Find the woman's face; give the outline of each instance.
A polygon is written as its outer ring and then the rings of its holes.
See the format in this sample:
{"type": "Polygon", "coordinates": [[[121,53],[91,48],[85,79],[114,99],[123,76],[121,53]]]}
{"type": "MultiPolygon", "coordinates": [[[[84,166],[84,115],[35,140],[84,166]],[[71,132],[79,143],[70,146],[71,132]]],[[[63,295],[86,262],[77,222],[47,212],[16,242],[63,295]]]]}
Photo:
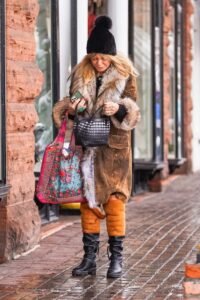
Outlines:
{"type": "Polygon", "coordinates": [[[107,57],[103,55],[99,54],[94,55],[91,59],[91,62],[93,66],[98,73],[104,73],[109,67],[111,63],[111,60],[107,57]]]}

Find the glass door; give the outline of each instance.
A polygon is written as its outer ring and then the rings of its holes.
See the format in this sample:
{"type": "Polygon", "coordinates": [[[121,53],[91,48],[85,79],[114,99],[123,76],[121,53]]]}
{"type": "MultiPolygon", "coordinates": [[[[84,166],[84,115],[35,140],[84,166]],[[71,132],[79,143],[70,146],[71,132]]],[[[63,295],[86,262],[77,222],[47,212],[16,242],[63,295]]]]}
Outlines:
{"type": "Polygon", "coordinates": [[[153,11],[152,20],[153,25],[152,28],[152,68],[153,76],[152,74],[153,80],[153,94],[152,92],[153,98],[153,159],[155,162],[159,162],[163,161],[163,155],[164,157],[163,148],[163,117],[164,119],[163,112],[163,6],[162,1],[154,0],[153,3],[153,11]]]}
{"type": "MultiPolygon", "coordinates": [[[[47,145],[52,142],[55,136],[55,129],[52,117],[52,108],[55,102],[59,100],[59,62],[58,31],[58,1],[50,0],[38,0],[39,7],[39,11],[35,33],[36,47],[36,61],[43,74],[44,79],[41,91],[35,102],[35,106],[38,116],[38,121],[35,127],[34,133],[35,135],[35,167],[36,183],[39,176],[44,151],[47,145]]],[[[43,224],[58,219],[59,206],[55,205],[41,204],[36,198],[36,203],[38,204],[42,221],[43,224]]]]}
{"type": "Polygon", "coordinates": [[[171,23],[170,30],[168,35],[169,39],[169,45],[168,50],[170,61],[170,83],[169,87],[170,95],[170,108],[169,129],[169,133],[170,139],[168,147],[168,158],[171,164],[173,161],[180,160],[183,156],[183,48],[183,10],[182,3],[179,1],[171,0],[170,3],[171,8],[170,11],[171,23]]]}
{"type": "Polygon", "coordinates": [[[139,73],[137,80],[138,86],[138,104],[141,110],[141,120],[135,129],[133,137],[134,149],[134,188],[136,193],[141,191],[148,190],[148,182],[150,178],[155,172],[159,172],[163,167],[163,8],[162,1],[156,0],[141,0],[143,1],[133,0],[129,2],[129,10],[133,13],[129,15],[129,52],[139,73]]]}
{"type": "Polygon", "coordinates": [[[57,59],[57,55],[54,56],[55,53],[53,53],[54,49],[57,44],[56,39],[53,35],[53,27],[55,14],[55,12],[57,16],[57,12],[53,10],[53,1],[49,0],[38,0],[39,4],[39,12],[35,34],[36,44],[36,60],[38,65],[44,76],[44,80],[42,88],[40,94],[37,98],[35,104],[39,119],[34,131],[35,135],[35,172],[38,173],[40,172],[41,163],[43,156],[44,151],[46,146],[53,140],[53,130],[52,109],[53,103],[59,99],[55,99],[54,91],[56,76],[57,71],[54,69],[57,59]]]}
{"type": "Polygon", "coordinates": [[[175,27],[175,2],[171,1],[170,18],[171,23],[170,28],[170,30],[168,34],[169,42],[168,52],[170,61],[170,82],[169,86],[170,102],[170,116],[168,124],[169,128],[170,138],[168,148],[168,158],[175,158],[176,154],[176,130],[175,132],[176,123],[175,121],[176,117],[175,113],[176,109],[175,101],[176,95],[176,89],[175,85],[176,77],[175,68],[176,70],[175,64],[176,66],[175,57],[175,36],[176,32],[175,27]]]}
{"type": "Polygon", "coordinates": [[[180,159],[184,156],[183,153],[184,149],[183,148],[183,48],[184,50],[183,43],[183,7],[181,1],[178,1],[176,7],[176,16],[177,24],[176,22],[177,31],[177,35],[175,47],[176,51],[177,63],[176,70],[177,70],[176,74],[177,90],[177,98],[176,117],[176,129],[177,143],[176,156],[179,160],[180,159]]]}
{"type": "Polygon", "coordinates": [[[134,159],[141,159],[150,160],[153,154],[152,139],[152,73],[151,50],[151,15],[152,17],[151,2],[148,0],[134,0],[133,3],[133,12],[132,10],[134,24],[133,35],[132,42],[133,40],[133,46],[132,44],[133,52],[134,64],[140,74],[137,80],[138,84],[139,100],[138,104],[139,104],[141,111],[141,121],[138,125],[135,131],[135,140],[134,159]]]}
{"type": "Polygon", "coordinates": [[[148,1],[150,0],[133,0],[133,18],[134,22],[133,37],[133,54],[134,63],[139,72],[138,80],[139,99],[138,103],[141,109],[142,118],[135,131],[135,149],[134,158],[137,159],[160,161],[163,159],[163,104],[162,106],[163,98],[163,36],[162,32],[163,12],[162,3],[157,0],[148,1]]]}

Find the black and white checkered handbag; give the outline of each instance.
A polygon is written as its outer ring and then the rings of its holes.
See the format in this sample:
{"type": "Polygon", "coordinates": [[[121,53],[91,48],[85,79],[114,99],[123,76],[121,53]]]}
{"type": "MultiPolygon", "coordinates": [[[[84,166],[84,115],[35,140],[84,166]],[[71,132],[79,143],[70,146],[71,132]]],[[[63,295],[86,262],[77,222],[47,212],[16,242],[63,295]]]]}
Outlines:
{"type": "Polygon", "coordinates": [[[74,121],[74,129],[75,143],[76,145],[80,145],[84,147],[93,147],[105,145],[108,143],[108,139],[110,131],[110,118],[106,116],[100,117],[95,117],[96,113],[103,107],[100,107],[93,115],[86,118],[86,117],[79,119],[77,113],[76,113],[74,121]]]}

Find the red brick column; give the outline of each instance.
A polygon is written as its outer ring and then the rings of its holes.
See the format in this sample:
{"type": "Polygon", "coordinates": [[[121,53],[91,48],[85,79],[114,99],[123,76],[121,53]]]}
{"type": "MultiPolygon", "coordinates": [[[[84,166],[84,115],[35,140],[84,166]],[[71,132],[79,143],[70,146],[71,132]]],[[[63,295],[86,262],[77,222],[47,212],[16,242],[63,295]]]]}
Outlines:
{"type": "Polygon", "coordinates": [[[188,1],[184,1],[184,21],[185,19],[184,26],[184,151],[185,151],[184,155],[187,159],[187,161],[185,165],[184,171],[187,172],[191,171],[192,165],[192,130],[191,125],[192,117],[191,113],[192,109],[191,86],[192,64],[192,41],[191,30],[192,28],[191,17],[193,13],[193,8],[192,1],[190,0],[186,0],[188,1]]]}
{"type": "Polygon", "coordinates": [[[40,235],[40,219],[37,207],[34,202],[34,191],[35,187],[34,170],[34,137],[33,132],[35,124],[37,120],[37,115],[34,106],[34,99],[39,94],[43,78],[35,62],[35,42],[34,33],[38,9],[37,0],[6,0],[6,33],[7,39],[6,44],[7,68],[7,110],[6,114],[7,120],[7,183],[11,185],[10,192],[8,198],[3,204],[0,214],[0,218],[4,219],[5,224],[0,230],[0,237],[4,235],[4,240],[0,242],[4,244],[4,249],[0,248],[0,261],[6,260],[12,257],[30,249],[38,243],[40,235]]]}

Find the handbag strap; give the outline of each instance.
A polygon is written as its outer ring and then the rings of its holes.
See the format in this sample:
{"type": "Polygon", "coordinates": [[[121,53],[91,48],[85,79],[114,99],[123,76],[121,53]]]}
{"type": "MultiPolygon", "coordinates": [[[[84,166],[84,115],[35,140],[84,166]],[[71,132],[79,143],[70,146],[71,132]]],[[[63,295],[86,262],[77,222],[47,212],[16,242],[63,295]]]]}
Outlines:
{"type": "MultiPolygon", "coordinates": [[[[104,105],[102,105],[91,115],[86,108],[85,112],[89,115],[90,120],[91,119],[93,119],[97,113],[101,110],[102,110],[104,105]]],[[[78,104],[81,102],[79,101],[76,106],[75,111],[75,115],[77,119],[78,116],[78,104]]]]}
{"type": "Polygon", "coordinates": [[[55,139],[52,144],[56,144],[60,146],[60,148],[62,148],[65,138],[66,128],[67,130],[67,118],[65,117],[62,122],[57,135],[55,139]]]}
{"type": "Polygon", "coordinates": [[[104,105],[102,105],[93,113],[92,118],[101,110],[102,110],[104,105]]]}
{"type": "MultiPolygon", "coordinates": [[[[71,149],[75,150],[76,148],[75,139],[74,130],[72,130],[72,133],[70,138],[70,142],[69,144],[71,149]]],[[[62,128],[62,124],[63,126],[64,128],[64,125],[65,125],[65,131],[63,131],[64,135],[64,138],[65,140],[65,135],[67,128],[67,122],[68,116],[68,112],[66,112],[65,117],[61,126],[62,128]],[[63,125],[63,124],[63,123],[65,124],[63,125]]],[[[63,144],[64,142],[64,141],[63,139],[63,144]]]]}
{"type": "Polygon", "coordinates": [[[70,147],[74,152],[77,147],[75,143],[75,137],[74,132],[73,130],[71,135],[70,142],[70,147]]]}
{"type": "MultiPolygon", "coordinates": [[[[98,112],[102,109],[103,109],[103,106],[105,105],[101,105],[93,114],[91,117],[91,121],[93,119],[98,112]]],[[[109,120],[111,118],[109,116],[105,116],[105,118],[109,120]]]]}

